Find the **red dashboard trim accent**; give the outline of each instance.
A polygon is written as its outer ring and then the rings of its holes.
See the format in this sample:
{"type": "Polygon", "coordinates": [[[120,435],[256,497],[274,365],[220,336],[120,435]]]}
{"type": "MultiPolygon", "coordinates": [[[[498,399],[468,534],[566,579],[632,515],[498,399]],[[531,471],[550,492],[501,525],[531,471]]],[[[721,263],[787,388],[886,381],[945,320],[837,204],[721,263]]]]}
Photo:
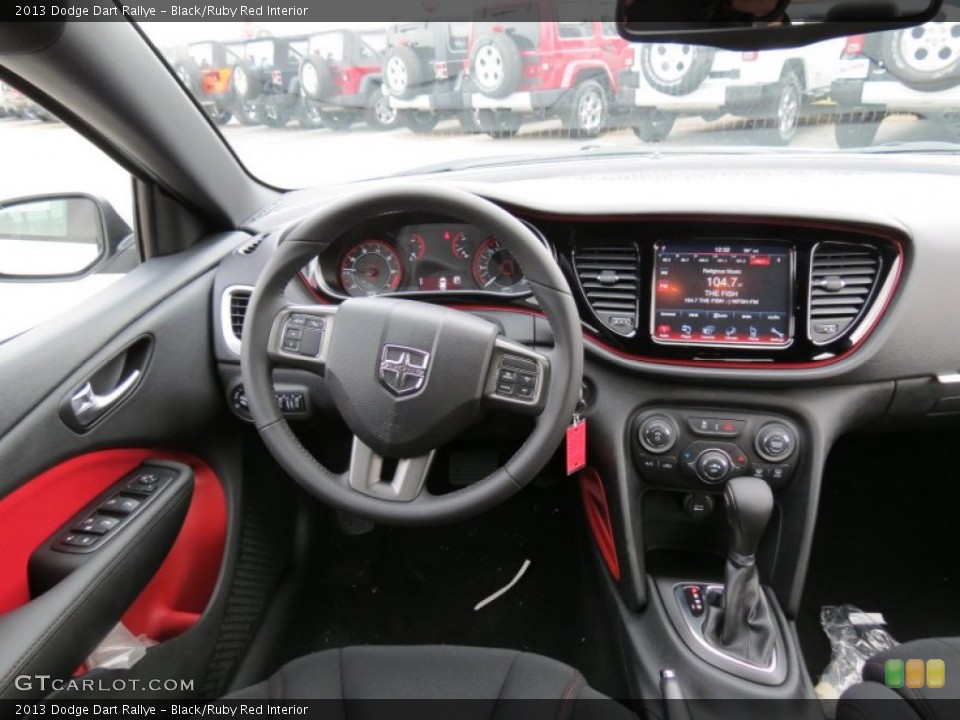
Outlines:
{"type": "Polygon", "coordinates": [[[578,476],[583,504],[588,524],[599,551],[611,575],[615,580],[619,581],[621,576],[619,562],[607,498],[603,482],[599,474],[595,469],[588,467],[581,471],[578,476]]]}

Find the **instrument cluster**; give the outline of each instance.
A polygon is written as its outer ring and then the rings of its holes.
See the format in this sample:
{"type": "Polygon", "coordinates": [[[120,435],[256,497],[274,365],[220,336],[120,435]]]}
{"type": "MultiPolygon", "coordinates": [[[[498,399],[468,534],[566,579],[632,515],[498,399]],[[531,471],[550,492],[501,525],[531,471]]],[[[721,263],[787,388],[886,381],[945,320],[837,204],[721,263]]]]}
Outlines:
{"type": "Polygon", "coordinates": [[[528,294],[530,290],[523,273],[511,252],[502,246],[496,237],[478,227],[468,224],[431,222],[405,225],[397,229],[350,236],[335,243],[309,267],[309,278],[326,294],[341,298],[428,293],[433,294],[480,293],[514,297],[528,294]]]}

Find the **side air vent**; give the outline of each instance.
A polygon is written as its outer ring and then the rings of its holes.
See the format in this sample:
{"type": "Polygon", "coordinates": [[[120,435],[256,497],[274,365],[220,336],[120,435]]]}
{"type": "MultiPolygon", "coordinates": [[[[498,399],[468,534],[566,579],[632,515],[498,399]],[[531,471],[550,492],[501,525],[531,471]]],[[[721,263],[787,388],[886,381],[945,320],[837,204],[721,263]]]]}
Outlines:
{"type": "Polygon", "coordinates": [[[639,284],[639,251],[634,243],[615,246],[592,246],[575,248],[573,255],[574,267],[582,290],[590,307],[604,326],[616,333],[625,336],[633,336],[638,324],[639,284]]]}
{"type": "Polygon", "coordinates": [[[845,335],[865,313],[874,297],[881,268],[881,255],[877,250],[863,245],[835,242],[823,242],[815,247],[811,261],[811,272],[809,304],[809,338],[817,345],[827,344],[845,335]]]}
{"type": "Polygon", "coordinates": [[[237,254],[244,256],[252,255],[257,249],[263,241],[266,236],[264,233],[256,236],[237,250],[237,254]]]}
{"type": "Polygon", "coordinates": [[[241,348],[240,344],[243,325],[252,292],[252,288],[248,286],[233,286],[224,291],[221,301],[221,312],[220,316],[222,335],[225,343],[232,352],[239,356],[241,348]]]}

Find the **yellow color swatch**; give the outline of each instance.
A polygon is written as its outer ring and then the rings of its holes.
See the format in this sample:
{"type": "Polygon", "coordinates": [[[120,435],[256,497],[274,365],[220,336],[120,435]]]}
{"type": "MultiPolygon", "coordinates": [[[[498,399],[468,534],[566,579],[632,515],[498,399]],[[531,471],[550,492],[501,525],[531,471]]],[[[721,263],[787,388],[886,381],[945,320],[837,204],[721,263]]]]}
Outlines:
{"type": "Polygon", "coordinates": [[[924,661],[919,659],[910,659],[906,661],[906,687],[915,689],[924,688],[924,661]]]}
{"type": "Polygon", "coordinates": [[[928,688],[938,689],[945,687],[945,664],[943,660],[939,659],[927,660],[926,669],[926,683],[928,688]]]}

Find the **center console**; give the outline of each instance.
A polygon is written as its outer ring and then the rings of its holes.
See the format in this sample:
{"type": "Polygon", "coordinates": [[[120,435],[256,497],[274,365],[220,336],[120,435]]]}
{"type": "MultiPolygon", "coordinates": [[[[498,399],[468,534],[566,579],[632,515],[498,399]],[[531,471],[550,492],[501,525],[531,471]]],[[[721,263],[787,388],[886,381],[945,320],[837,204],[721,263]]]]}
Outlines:
{"type": "Polygon", "coordinates": [[[745,475],[765,480],[776,490],[789,482],[796,470],[800,455],[800,433],[793,422],[783,417],[762,413],[729,411],[704,408],[656,408],[647,408],[635,416],[631,424],[631,446],[636,467],[645,484],[656,487],[683,489],[694,491],[717,491],[728,478],[745,475]]]}

